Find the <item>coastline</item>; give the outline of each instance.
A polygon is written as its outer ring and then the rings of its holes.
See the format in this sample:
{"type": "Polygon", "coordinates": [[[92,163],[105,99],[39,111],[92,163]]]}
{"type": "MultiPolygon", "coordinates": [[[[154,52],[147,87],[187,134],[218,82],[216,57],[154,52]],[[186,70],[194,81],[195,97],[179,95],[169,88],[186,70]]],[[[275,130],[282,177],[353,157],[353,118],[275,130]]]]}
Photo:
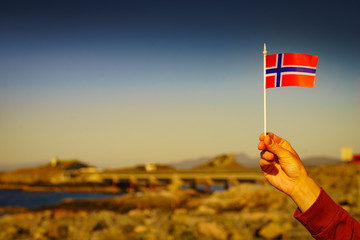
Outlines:
{"type": "MultiPolygon", "coordinates": [[[[284,194],[267,184],[240,183],[226,190],[214,192],[210,194],[200,193],[192,189],[173,191],[175,187],[168,190],[136,192],[94,200],[90,199],[66,199],[54,205],[29,210],[14,208],[3,209],[4,215],[0,217],[0,239],[97,239],[101,240],[116,239],[126,240],[131,239],[166,239],[170,240],[181,239],[219,239],[223,240],[232,239],[287,239],[313,239],[307,231],[292,215],[296,208],[295,204],[284,194]]],[[[309,173],[339,205],[347,209],[352,216],[359,220],[360,214],[359,182],[353,179],[359,176],[360,165],[338,165],[336,166],[322,166],[309,169],[309,173]]],[[[11,184],[0,187],[15,188],[19,189],[22,185],[11,184]]],[[[50,189],[42,186],[41,190],[50,189]]],[[[66,189],[61,185],[62,190],[66,189]]]]}
{"type": "Polygon", "coordinates": [[[14,184],[0,184],[0,189],[13,190],[19,190],[25,192],[81,192],[102,193],[122,193],[123,191],[119,188],[115,186],[110,186],[84,185],[80,186],[72,185],[34,185],[14,184]]]}
{"type": "Polygon", "coordinates": [[[294,220],[288,212],[295,208],[282,193],[267,185],[256,185],[249,183],[244,183],[226,190],[215,192],[211,194],[200,193],[192,189],[182,190],[176,192],[164,191],[157,191],[137,192],[96,200],[88,199],[78,200],[68,199],[54,205],[22,212],[21,209],[13,209],[19,212],[0,217],[0,224],[1,228],[0,239],[87,239],[94,238],[103,240],[110,239],[194,239],[254,239],[254,235],[258,239],[292,239],[291,231],[301,231],[302,236],[307,236],[301,225],[294,220]]]}

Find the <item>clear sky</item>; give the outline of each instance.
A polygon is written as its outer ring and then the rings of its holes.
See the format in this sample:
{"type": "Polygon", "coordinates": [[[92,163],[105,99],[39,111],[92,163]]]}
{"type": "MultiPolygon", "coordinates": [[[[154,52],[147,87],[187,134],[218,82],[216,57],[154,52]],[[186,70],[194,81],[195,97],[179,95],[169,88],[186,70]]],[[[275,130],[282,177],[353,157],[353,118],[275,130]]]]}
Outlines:
{"type": "Polygon", "coordinates": [[[164,163],[227,153],[245,153],[252,157],[258,156],[258,136],[263,130],[263,99],[262,56],[263,44],[267,43],[268,53],[295,52],[319,55],[315,89],[290,87],[268,90],[268,130],[287,138],[302,157],[317,156],[340,157],[341,146],[352,146],[355,152],[360,153],[360,1],[331,2],[327,1],[153,1],[36,1],[0,1],[0,166],[50,161],[54,155],[62,159],[76,158],[100,167],[123,167],[148,162],[164,163]]]}

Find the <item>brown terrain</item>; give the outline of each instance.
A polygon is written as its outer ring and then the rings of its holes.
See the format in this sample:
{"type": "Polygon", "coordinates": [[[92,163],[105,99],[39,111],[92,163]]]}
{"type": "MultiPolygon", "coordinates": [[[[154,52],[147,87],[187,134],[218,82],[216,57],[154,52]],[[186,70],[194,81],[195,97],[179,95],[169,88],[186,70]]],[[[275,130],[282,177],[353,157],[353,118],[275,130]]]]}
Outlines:
{"type": "Polygon", "coordinates": [[[39,191],[57,191],[80,192],[108,192],[112,193],[121,191],[116,187],[115,187],[110,184],[106,184],[97,180],[99,179],[84,179],[74,178],[73,176],[81,175],[81,173],[98,171],[96,168],[78,160],[61,160],[55,159],[50,163],[37,167],[20,169],[12,171],[4,172],[0,172],[0,189],[20,189],[24,191],[34,192],[39,191]]]}
{"type": "MultiPolygon", "coordinates": [[[[81,239],[172,240],[192,240],[199,239],[203,240],[228,239],[238,240],[247,239],[312,239],[303,226],[292,217],[294,211],[296,207],[292,201],[282,193],[267,184],[238,183],[227,190],[206,194],[190,189],[186,190],[180,190],[169,185],[167,189],[156,189],[152,191],[136,192],[99,200],[66,200],[53,207],[37,209],[32,211],[20,208],[12,209],[1,209],[5,213],[14,212],[0,217],[0,239],[81,239]]],[[[360,165],[343,163],[329,166],[318,166],[309,168],[309,173],[327,192],[331,197],[357,219],[360,220],[360,165]]],[[[2,182],[19,185],[41,183],[48,181],[58,184],[65,177],[60,172],[71,166],[71,162],[58,163],[56,170],[52,164],[39,167],[36,171],[29,169],[18,170],[12,173],[3,173],[0,178],[2,182]],[[38,174],[41,170],[45,174],[38,174]]],[[[194,167],[193,171],[226,171],[226,169],[244,169],[241,165],[235,162],[232,155],[221,155],[204,164],[194,167]]],[[[135,170],[130,168],[122,171],[130,171],[135,170]]],[[[163,166],[167,171],[173,169],[163,166]]],[[[141,171],[141,167],[137,166],[136,170],[141,171]]]]}

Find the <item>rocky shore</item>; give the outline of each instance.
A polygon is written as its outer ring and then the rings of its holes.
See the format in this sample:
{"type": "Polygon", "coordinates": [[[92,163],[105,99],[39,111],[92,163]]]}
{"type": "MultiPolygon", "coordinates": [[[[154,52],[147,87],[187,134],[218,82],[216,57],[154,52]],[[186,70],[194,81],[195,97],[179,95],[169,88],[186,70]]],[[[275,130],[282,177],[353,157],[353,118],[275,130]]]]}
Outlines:
{"type": "Polygon", "coordinates": [[[54,207],[34,211],[3,216],[0,220],[0,239],[127,239],[165,239],[187,239],[275,239],[286,234],[293,229],[302,229],[297,223],[292,220],[290,212],[295,208],[285,196],[269,186],[258,186],[251,184],[243,184],[225,191],[216,192],[209,196],[190,190],[173,193],[168,191],[133,193],[122,196],[99,200],[65,201],[54,207]]]}
{"type": "MultiPolygon", "coordinates": [[[[193,190],[140,192],[126,194],[122,196],[98,200],[66,200],[55,206],[31,211],[18,210],[16,214],[6,214],[0,218],[0,239],[36,239],[40,240],[61,239],[74,239],[109,240],[113,239],[136,240],[225,240],[229,239],[236,240],[285,239],[312,239],[303,226],[294,219],[292,215],[296,207],[292,201],[283,194],[267,184],[263,185],[243,183],[224,191],[219,191],[209,195],[197,192],[193,190]]],[[[330,167],[319,167],[310,169],[310,173],[324,188],[334,200],[341,204],[351,215],[360,221],[359,198],[359,166],[341,165],[330,167]]]]}

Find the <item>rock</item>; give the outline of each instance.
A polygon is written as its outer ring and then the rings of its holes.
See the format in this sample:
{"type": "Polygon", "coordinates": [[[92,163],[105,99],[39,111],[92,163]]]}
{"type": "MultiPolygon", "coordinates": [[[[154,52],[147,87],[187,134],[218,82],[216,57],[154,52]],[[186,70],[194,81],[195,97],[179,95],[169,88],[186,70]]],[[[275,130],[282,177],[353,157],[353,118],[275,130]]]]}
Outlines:
{"type": "Polygon", "coordinates": [[[227,239],[227,234],[221,226],[215,222],[200,222],[198,225],[198,232],[202,235],[209,237],[210,237],[217,239],[227,239]]]}
{"type": "Polygon", "coordinates": [[[0,207],[0,214],[18,213],[24,213],[28,211],[29,211],[29,209],[24,207],[13,207],[10,206],[6,207],[0,207]]]}
{"type": "Polygon", "coordinates": [[[189,211],[185,208],[177,208],[179,209],[175,209],[173,213],[174,215],[181,214],[187,214],[188,212],[189,211]]]}
{"type": "Polygon", "coordinates": [[[196,211],[197,213],[204,214],[212,215],[216,214],[217,211],[215,209],[205,206],[202,205],[198,207],[196,211]]]}
{"type": "Polygon", "coordinates": [[[30,230],[27,228],[23,227],[19,227],[17,230],[17,234],[16,232],[17,238],[21,239],[24,238],[29,238],[30,236],[30,230]]]}
{"type": "Polygon", "coordinates": [[[77,214],[75,212],[71,210],[61,209],[57,209],[53,211],[53,218],[55,219],[59,219],[67,217],[71,217],[77,214]]]}
{"type": "Polygon", "coordinates": [[[47,229],[43,227],[39,227],[35,229],[34,234],[34,238],[39,240],[44,239],[47,232],[47,229]]]}
{"type": "Polygon", "coordinates": [[[134,230],[135,233],[141,233],[146,231],[148,229],[143,225],[139,225],[135,227],[134,230]]]}
{"type": "Polygon", "coordinates": [[[16,226],[15,225],[9,226],[2,226],[0,233],[0,239],[14,239],[16,235],[18,230],[16,226]]]}
{"type": "Polygon", "coordinates": [[[283,240],[312,240],[314,239],[308,231],[303,227],[301,228],[293,228],[289,229],[285,232],[283,236],[283,240]]]}
{"type": "Polygon", "coordinates": [[[190,231],[185,231],[180,234],[180,238],[179,239],[194,240],[196,240],[196,238],[194,234],[195,233],[193,233],[190,231]]]}
{"type": "Polygon", "coordinates": [[[130,210],[127,214],[129,216],[136,219],[144,218],[144,214],[143,210],[137,209],[132,209],[134,210],[130,210]]]}
{"type": "Polygon", "coordinates": [[[276,239],[280,237],[284,232],[284,228],[283,227],[280,223],[276,222],[271,222],[262,227],[260,231],[259,230],[259,235],[264,238],[267,239],[276,239]]]}
{"type": "Polygon", "coordinates": [[[134,231],[134,225],[130,223],[126,223],[128,224],[123,224],[122,226],[122,230],[123,232],[128,234],[129,233],[135,232],[134,231]]]}
{"type": "Polygon", "coordinates": [[[102,231],[104,229],[108,228],[108,226],[104,220],[100,220],[93,228],[92,231],[102,231]]]}
{"type": "Polygon", "coordinates": [[[68,237],[69,231],[69,227],[66,225],[59,225],[57,229],[59,238],[62,239],[67,239],[68,237]]]}
{"type": "MultiPolygon", "coordinates": [[[[185,191],[180,190],[176,193],[164,191],[127,194],[123,196],[99,200],[73,201],[66,201],[54,207],[10,215],[0,216],[0,239],[34,239],[38,240],[59,239],[122,240],[135,239],[140,240],[194,240],[198,239],[205,240],[224,239],[231,240],[275,239],[280,238],[286,240],[305,239],[300,237],[306,235],[302,226],[291,216],[296,207],[292,201],[284,194],[270,186],[241,183],[225,191],[219,191],[207,196],[190,189],[185,191]]],[[[360,207],[357,211],[354,206],[357,201],[358,194],[357,181],[351,182],[351,177],[355,174],[354,170],[339,167],[339,174],[334,174],[335,169],[319,169],[313,173],[328,187],[330,194],[348,210],[360,219],[360,207]]]]}

